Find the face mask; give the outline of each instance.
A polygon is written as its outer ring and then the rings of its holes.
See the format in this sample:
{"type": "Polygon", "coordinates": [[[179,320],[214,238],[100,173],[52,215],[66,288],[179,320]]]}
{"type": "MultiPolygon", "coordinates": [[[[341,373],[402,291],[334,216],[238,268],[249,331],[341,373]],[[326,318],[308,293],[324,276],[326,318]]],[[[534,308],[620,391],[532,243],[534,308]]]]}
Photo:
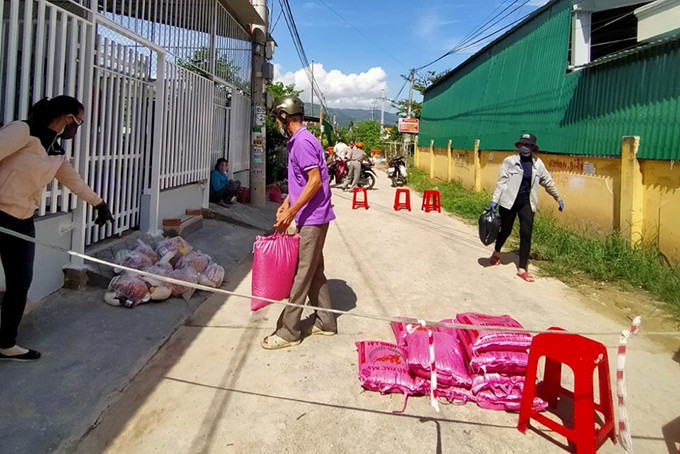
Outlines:
{"type": "Polygon", "coordinates": [[[523,157],[528,157],[532,155],[533,151],[534,150],[530,147],[523,145],[522,145],[518,147],[518,149],[519,155],[523,157]]]}
{"type": "Polygon", "coordinates": [[[61,139],[63,139],[68,140],[73,138],[76,134],[79,127],[79,125],[74,121],[66,126],[60,135],[61,139]]]}
{"type": "Polygon", "coordinates": [[[278,120],[277,123],[279,127],[279,130],[283,137],[287,139],[290,139],[290,135],[285,124],[286,124],[285,120],[278,120]]]}

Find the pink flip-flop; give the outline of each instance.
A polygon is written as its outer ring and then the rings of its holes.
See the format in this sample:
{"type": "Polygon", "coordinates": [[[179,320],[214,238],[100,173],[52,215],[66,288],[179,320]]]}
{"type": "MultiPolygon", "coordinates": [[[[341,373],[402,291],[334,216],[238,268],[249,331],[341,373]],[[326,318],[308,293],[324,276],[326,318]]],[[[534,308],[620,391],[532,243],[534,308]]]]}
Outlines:
{"type": "Polygon", "coordinates": [[[500,261],[501,259],[500,255],[497,256],[493,254],[492,255],[489,260],[491,265],[493,266],[497,266],[500,265],[500,261]]]}
{"type": "Polygon", "coordinates": [[[524,271],[523,273],[517,273],[517,276],[521,278],[527,282],[534,282],[535,280],[534,276],[528,273],[528,271],[524,271]]]}

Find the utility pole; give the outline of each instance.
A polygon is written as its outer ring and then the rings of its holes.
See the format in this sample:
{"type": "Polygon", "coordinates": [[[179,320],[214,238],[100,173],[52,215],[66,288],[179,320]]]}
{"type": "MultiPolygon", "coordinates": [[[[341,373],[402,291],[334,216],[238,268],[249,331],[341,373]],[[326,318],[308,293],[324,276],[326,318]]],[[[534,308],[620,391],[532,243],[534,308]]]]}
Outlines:
{"type": "Polygon", "coordinates": [[[412,69],[410,73],[410,85],[409,92],[408,111],[407,118],[411,118],[412,108],[413,91],[414,87],[414,79],[415,69],[412,69]]]}
{"type": "MultiPolygon", "coordinates": [[[[411,69],[409,79],[410,79],[409,98],[408,103],[407,118],[411,118],[412,110],[412,103],[413,95],[414,81],[415,69],[411,69]]],[[[403,133],[403,149],[404,155],[408,155],[408,143],[411,142],[411,135],[407,133],[403,133]]]]}
{"type": "Polygon", "coordinates": [[[313,118],[314,108],[314,62],[312,59],[311,66],[311,115],[313,118]]]}
{"type": "Polygon", "coordinates": [[[252,0],[253,7],[263,19],[264,26],[254,25],[252,29],[252,70],[251,83],[252,115],[252,125],[250,171],[250,195],[251,203],[255,206],[264,206],[266,202],[265,185],[266,161],[265,157],[266,143],[266,104],[264,86],[264,66],[266,62],[266,53],[265,48],[269,36],[268,27],[268,13],[265,0],[252,0]]]}
{"type": "Polygon", "coordinates": [[[385,89],[382,90],[382,94],[381,101],[382,101],[381,108],[380,131],[380,139],[382,140],[384,129],[384,119],[385,99],[385,89]]]}

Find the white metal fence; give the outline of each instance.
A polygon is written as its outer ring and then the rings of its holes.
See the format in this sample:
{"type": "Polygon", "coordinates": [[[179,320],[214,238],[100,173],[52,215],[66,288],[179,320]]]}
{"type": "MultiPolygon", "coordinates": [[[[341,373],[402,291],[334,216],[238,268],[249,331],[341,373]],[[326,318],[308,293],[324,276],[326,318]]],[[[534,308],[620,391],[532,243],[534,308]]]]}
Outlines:
{"type": "MultiPolygon", "coordinates": [[[[248,34],[227,12],[220,0],[177,0],[169,3],[150,0],[3,0],[0,17],[0,123],[27,118],[29,107],[40,99],[65,94],[78,98],[85,106],[85,123],[74,140],[63,142],[72,163],[89,185],[109,203],[117,222],[102,228],[95,226],[91,207],[78,208],[76,223],[81,223],[73,245],[77,249],[140,224],[140,194],[206,180],[217,155],[229,157],[234,172],[249,170],[250,100],[239,93],[249,87],[251,46],[248,34]],[[152,151],[159,147],[157,169],[153,171],[152,151]],[[157,65],[160,57],[165,65],[157,65]]],[[[75,197],[55,180],[44,191],[38,215],[68,211],[76,208],[75,197]]]]}
{"type": "Polygon", "coordinates": [[[250,153],[251,131],[251,100],[243,96],[236,92],[231,95],[231,106],[229,134],[229,151],[230,171],[234,175],[234,179],[240,180],[243,186],[249,186],[250,153]]]}
{"type": "Polygon", "coordinates": [[[214,83],[178,65],[166,62],[165,95],[165,114],[161,124],[164,132],[161,147],[161,190],[209,178],[212,140],[214,83]]]}

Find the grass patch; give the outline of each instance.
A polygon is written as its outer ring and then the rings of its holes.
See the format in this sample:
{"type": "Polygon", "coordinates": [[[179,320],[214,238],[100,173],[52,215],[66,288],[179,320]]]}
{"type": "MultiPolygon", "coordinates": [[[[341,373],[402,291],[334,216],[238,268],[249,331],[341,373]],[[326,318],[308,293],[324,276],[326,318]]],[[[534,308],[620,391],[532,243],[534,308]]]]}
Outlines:
{"type": "MultiPolygon", "coordinates": [[[[575,271],[583,272],[592,279],[616,284],[622,287],[633,286],[647,290],[655,298],[669,304],[671,312],[680,317],[680,267],[668,265],[657,248],[646,244],[632,249],[616,232],[604,236],[584,233],[578,233],[557,225],[555,219],[538,212],[535,218],[533,231],[531,259],[542,261],[541,268],[543,274],[559,278],[570,275],[575,271]]],[[[424,171],[411,168],[409,178],[409,185],[419,192],[435,187],[440,191],[442,207],[447,211],[467,220],[476,222],[480,215],[489,205],[490,195],[482,192],[478,193],[464,188],[457,182],[430,180],[424,171]]],[[[518,242],[516,230],[509,240],[518,242]]],[[[519,227],[516,221],[515,230],[519,227]]]]}

